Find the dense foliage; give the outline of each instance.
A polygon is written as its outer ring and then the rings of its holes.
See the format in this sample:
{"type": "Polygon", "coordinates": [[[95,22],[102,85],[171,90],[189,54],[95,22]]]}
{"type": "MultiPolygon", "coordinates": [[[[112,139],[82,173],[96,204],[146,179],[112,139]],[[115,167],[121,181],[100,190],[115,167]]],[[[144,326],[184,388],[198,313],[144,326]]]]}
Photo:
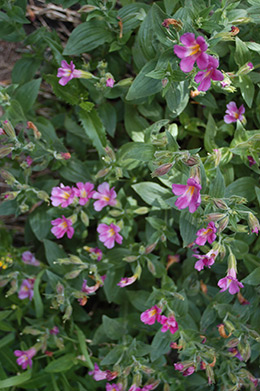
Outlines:
{"type": "Polygon", "coordinates": [[[109,391],[172,390],[257,390],[259,373],[260,323],[259,291],[260,279],[260,247],[258,214],[260,209],[259,163],[260,139],[260,90],[260,54],[260,0],[171,0],[138,2],[134,0],[56,0],[53,9],[77,16],[77,27],[64,20],[69,37],[66,43],[53,24],[33,29],[34,14],[25,0],[0,1],[0,38],[8,42],[21,42],[22,56],[13,67],[11,84],[0,87],[0,99],[4,114],[1,119],[0,138],[1,173],[4,189],[0,210],[3,222],[0,228],[1,303],[0,322],[0,390],[105,390],[109,391]]]}

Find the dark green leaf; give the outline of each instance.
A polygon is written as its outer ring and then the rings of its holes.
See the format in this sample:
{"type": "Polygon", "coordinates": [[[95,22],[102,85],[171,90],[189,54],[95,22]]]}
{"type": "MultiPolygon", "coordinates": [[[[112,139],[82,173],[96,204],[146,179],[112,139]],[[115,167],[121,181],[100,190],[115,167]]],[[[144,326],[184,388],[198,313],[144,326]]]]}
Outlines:
{"type": "Polygon", "coordinates": [[[106,146],[107,142],[105,134],[105,130],[101,121],[96,111],[96,110],[93,109],[89,114],[85,111],[81,110],[79,114],[79,117],[86,134],[90,139],[100,155],[104,155],[104,147],[106,146]]]}
{"type": "Polygon", "coordinates": [[[49,363],[45,368],[45,372],[52,373],[57,373],[66,371],[73,367],[75,364],[75,360],[76,358],[74,354],[67,354],[49,363]]]}
{"type": "Polygon", "coordinates": [[[198,229],[197,226],[196,220],[190,212],[185,210],[181,212],[180,219],[180,233],[183,240],[183,247],[185,247],[194,241],[196,237],[196,233],[198,229]]]}
{"type": "Polygon", "coordinates": [[[260,285],[260,267],[258,267],[244,279],[243,278],[242,283],[255,286],[260,285]]]}
{"type": "Polygon", "coordinates": [[[220,198],[224,197],[225,189],[225,183],[224,178],[219,168],[217,167],[216,171],[216,175],[215,179],[211,181],[209,191],[209,195],[216,198],[220,198]]]}
{"type": "Polygon", "coordinates": [[[17,88],[15,92],[14,97],[20,104],[23,110],[26,112],[30,110],[37,98],[41,82],[41,81],[40,77],[39,79],[32,80],[28,82],[17,88]]]}

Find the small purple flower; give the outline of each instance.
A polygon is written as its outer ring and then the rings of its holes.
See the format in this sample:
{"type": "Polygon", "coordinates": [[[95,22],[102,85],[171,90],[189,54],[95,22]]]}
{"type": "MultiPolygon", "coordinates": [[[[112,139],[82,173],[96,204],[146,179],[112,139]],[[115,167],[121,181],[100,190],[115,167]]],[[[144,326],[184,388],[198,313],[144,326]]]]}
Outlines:
{"type": "Polygon", "coordinates": [[[242,356],[237,348],[233,347],[234,348],[229,348],[228,351],[235,357],[236,357],[241,361],[243,361],[243,357],[242,356]]]}
{"type": "Polygon", "coordinates": [[[33,159],[29,156],[26,157],[26,162],[28,166],[29,168],[33,162],[33,159]]]}
{"type": "Polygon", "coordinates": [[[168,329],[173,335],[178,329],[178,324],[173,314],[168,317],[167,317],[163,315],[159,317],[158,322],[162,324],[164,326],[161,328],[161,332],[165,333],[168,329]]]}
{"type": "Polygon", "coordinates": [[[103,380],[107,378],[107,371],[102,371],[99,367],[97,363],[94,364],[94,369],[93,371],[89,371],[88,373],[89,375],[93,375],[94,380],[99,381],[103,380]]]}
{"type": "Polygon", "coordinates": [[[110,249],[114,247],[116,241],[118,244],[122,244],[123,237],[118,233],[120,231],[120,227],[112,223],[110,225],[104,224],[99,224],[97,231],[100,235],[99,236],[99,241],[104,242],[104,246],[110,249]]]}
{"type": "Polygon", "coordinates": [[[109,183],[105,182],[98,186],[98,191],[94,193],[92,197],[93,199],[97,199],[99,201],[95,201],[93,206],[96,211],[101,211],[104,207],[108,205],[111,206],[115,206],[117,202],[116,199],[117,194],[116,193],[113,186],[110,190],[109,183]]]}
{"type": "Polygon", "coordinates": [[[62,238],[66,233],[67,235],[67,236],[70,240],[74,234],[74,229],[72,226],[72,220],[63,216],[61,217],[63,218],[58,218],[54,220],[51,221],[51,224],[55,227],[52,227],[51,231],[56,237],[58,239],[62,238]]]}
{"type": "Polygon", "coordinates": [[[180,38],[181,43],[185,46],[175,45],[174,48],[174,52],[178,57],[182,59],[180,63],[180,67],[183,72],[187,73],[191,71],[193,67],[196,61],[199,69],[203,70],[207,68],[208,64],[208,56],[205,52],[209,46],[206,43],[204,37],[200,36],[195,39],[195,35],[192,33],[184,33],[180,38]]]}
{"type": "Polygon", "coordinates": [[[238,120],[242,121],[244,117],[243,115],[245,112],[245,108],[243,104],[238,108],[236,105],[237,104],[233,101],[231,101],[227,106],[226,114],[224,117],[224,122],[228,124],[233,122],[237,122],[238,120]]]}
{"type": "Polygon", "coordinates": [[[55,326],[50,330],[50,334],[53,335],[57,335],[59,332],[59,328],[56,326],[55,326]]]}
{"type": "Polygon", "coordinates": [[[106,391],[121,391],[123,390],[122,385],[121,383],[116,384],[114,383],[112,384],[106,383],[106,391]]]}
{"type": "Polygon", "coordinates": [[[253,62],[248,62],[247,65],[250,70],[252,70],[254,67],[252,63],[253,62]]]}
{"type": "Polygon", "coordinates": [[[63,86],[65,86],[68,82],[74,78],[80,78],[82,75],[82,71],[78,70],[75,69],[75,64],[74,66],[73,61],[70,62],[70,66],[65,60],[62,60],[61,63],[61,68],[58,68],[58,70],[57,77],[62,78],[59,80],[59,84],[63,86]]]}
{"type": "Polygon", "coordinates": [[[115,82],[113,78],[111,78],[111,77],[107,79],[106,82],[106,87],[114,88],[113,87],[115,82]]]}
{"type": "Polygon", "coordinates": [[[121,287],[121,288],[132,284],[136,281],[137,277],[138,276],[134,275],[130,277],[123,277],[117,285],[121,287]]]}
{"type": "Polygon", "coordinates": [[[181,371],[179,372],[182,372],[182,375],[186,377],[187,376],[189,376],[194,373],[195,369],[195,367],[193,366],[189,366],[185,365],[185,366],[181,363],[176,363],[174,364],[175,370],[181,371]]]}
{"type": "Polygon", "coordinates": [[[83,282],[82,286],[81,291],[88,294],[94,293],[95,291],[99,289],[100,285],[100,282],[98,282],[93,286],[91,286],[91,287],[87,285],[87,280],[83,280],[83,282]]]}
{"type": "Polygon", "coordinates": [[[84,250],[90,253],[90,257],[95,260],[100,261],[101,261],[103,254],[101,250],[99,248],[95,247],[95,248],[87,246],[83,246],[84,250]]]}
{"type": "Polygon", "coordinates": [[[33,266],[39,266],[40,264],[40,263],[30,251],[26,251],[22,253],[22,261],[26,264],[33,266]]]}
{"type": "Polygon", "coordinates": [[[196,244],[201,246],[205,245],[206,241],[211,244],[215,241],[216,237],[217,228],[216,228],[214,223],[212,220],[208,225],[206,229],[204,228],[201,229],[196,233],[197,237],[195,241],[196,244]]]}
{"type": "Polygon", "coordinates": [[[209,268],[214,264],[216,256],[218,255],[218,252],[213,250],[211,250],[206,254],[200,255],[198,254],[194,254],[192,255],[198,259],[199,259],[195,264],[195,266],[194,266],[196,270],[200,271],[204,269],[204,267],[209,267],[209,268]]]}
{"type": "Polygon", "coordinates": [[[223,74],[218,70],[217,69],[219,65],[219,61],[215,58],[214,57],[209,55],[208,58],[208,62],[207,69],[203,72],[204,71],[199,71],[196,75],[194,79],[196,83],[200,83],[198,87],[198,91],[206,91],[210,88],[211,84],[211,80],[218,81],[222,81],[224,78],[223,74]]]}
{"type": "Polygon", "coordinates": [[[187,180],[187,185],[175,184],[172,185],[172,192],[176,195],[181,196],[176,200],[175,205],[179,210],[189,207],[189,213],[193,213],[197,210],[201,203],[201,197],[200,195],[201,185],[192,177],[187,180]]]}
{"type": "Polygon", "coordinates": [[[77,188],[73,186],[73,190],[75,194],[79,199],[79,204],[83,206],[84,205],[88,202],[88,200],[92,198],[94,193],[93,188],[94,190],[94,186],[93,184],[88,182],[86,183],[84,183],[80,182],[76,183],[77,188]]]}
{"type": "Polygon", "coordinates": [[[159,318],[160,320],[160,314],[162,311],[162,309],[155,305],[149,309],[148,309],[141,314],[140,318],[142,322],[149,325],[153,325],[159,318]]]}
{"type": "Polygon", "coordinates": [[[15,356],[19,358],[16,361],[19,366],[20,364],[23,370],[27,369],[28,365],[31,367],[32,367],[32,357],[34,357],[35,356],[37,352],[35,348],[33,348],[33,347],[29,349],[24,351],[19,350],[15,350],[14,353],[15,356]]]}
{"type": "Polygon", "coordinates": [[[221,289],[220,292],[222,292],[228,289],[230,294],[235,294],[239,292],[240,288],[242,288],[244,287],[242,283],[238,281],[236,276],[236,272],[234,268],[230,268],[228,271],[227,275],[226,277],[219,280],[218,285],[221,289]]]}
{"type": "Polygon", "coordinates": [[[247,156],[249,163],[250,168],[251,166],[256,164],[256,162],[253,157],[249,155],[250,156],[247,156]]]}
{"type": "Polygon", "coordinates": [[[27,298],[31,301],[34,295],[34,285],[35,279],[31,278],[33,279],[25,279],[23,280],[19,291],[18,294],[19,299],[23,300],[27,298]]]}
{"type": "Polygon", "coordinates": [[[54,206],[59,206],[59,205],[63,208],[65,208],[70,205],[73,201],[75,196],[74,191],[73,189],[68,186],[64,186],[61,182],[60,187],[54,187],[52,190],[50,199],[51,199],[53,207],[54,206]]]}

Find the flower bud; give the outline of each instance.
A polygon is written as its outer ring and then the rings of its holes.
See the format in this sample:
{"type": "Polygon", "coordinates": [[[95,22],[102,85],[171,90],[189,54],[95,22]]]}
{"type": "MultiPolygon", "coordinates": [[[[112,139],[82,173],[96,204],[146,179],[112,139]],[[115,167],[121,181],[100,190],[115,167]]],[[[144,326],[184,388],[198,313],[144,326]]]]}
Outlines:
{"type": "Polygon", "coordinates": [[[137,267],[135,269],[134,275],[139,279],[141,275],[142,271],[142,269],[140,265],[137,265],[137,267]]]}
{"type": "Polygon", "coordinates": [[[158,176],[162,176],[168,173],[172,167],[174,165],[171,163],[166,163],[160,166],[154,171],[153,171],[151,175],[152,177],[153,178],[158,176]]]}
{"type": "Polygon", "coordinates": [[[101,178],[107,175],[111,169],[111,167],[107,167],[107,168],[102,169],[99,171],[98,172],[95,177],[95,178],[99,179],[97,178],[101,178]]]}
{"type": "Polygon", "coordinates": [[[27,213],[29,210],[29,206],[26,204],[24,203],[20,205],[19,208],[22,214],[23,213],[27,213]]]}
{"type": "Polygon", "coordinates": [[[16,138],[16,134],[14,129],[11,123],[7,120],[6,119],[3,123],[3,127],[5,132],[9,137],[14,139],[16,138]]]}
{"type": "Polygon", "coordinates": [[[227,210],[228,208],[227,204],[221,199],[214,198],[213,201],[217,208],[221,209],[222,210],[227,210]]]}
{"type": "Polygon", "coordinates": [[[3,194],[4,198],[9,200],[13,200],[18,196],[19,192],[15,191],[11,192],[8,192],[3,194]]]}
{"type": "Polygon", "coordinates": [[[72,312],[73,310],[71,305],[68,305],[65,311],[65,314],[63,316],[63,320],[64,324],[67,320],[69,320],[72,314],[72,312]]]}
{"type": "Polygon", "coordinates": [[[104,149],[105,151],[112,161],[115,161],[116,159],[116,157],[114,151],[108,146],[107,145],[104,149]]]}
{"type": "Polygon", "coordinates": [[[232,36],[236,36],[240,31],[240,29],[236,26],[231,26],[231,30],[230,31],[232,36]]]}
{"type": "Polygon", "coordinates": [[[29,121],[27,123],[27,129],[32,129],[34,134],[35,139],[40,139],[41,137],[41,133],[33,122],[29,121]]]}
{"type": "Polygon", "coordinates": [[[154,275],[156,274],[156,270],[154,265],[148,257],[147,259],[147,267],[151,274],[154,275]]]}
{"type": "Polygon", "coordinates": [[[250,212],[248,215],[248,221],[249,227],[251,232],[254,233],[258,234],[258,233],[260,229],[260,227],[258,219],[250,212]]]}
{"type": "Polygon", "coordinates": [[[77,221],[77,216],[78,215],[74,214],[68,217],[72,222],[72,224],[75,224],[77,221]]]}
{"type": "Polygon", "coordinates": [[[229,222],[229,217],[227,216],[225,217],[218,222],[218,233],[222,232],[227,226],[229,222]]]}
{"type": "Polygon", "coordinates": [[[113,217],[117,217],[125,213],[121,210],[115,209],[113,209],[109,211],[109,215],[111,215],[113,217]]]}
{"type": "Polygon", "coordinates": [[[34,144],[31,142],[29,142],[26,146],[25,150],[26,149],[29,151],[33,151],[35,148],[35,144],[34,144]]]}
{"type": "Polygon", "coordinates": [[[210,214],[209,214],[205,216],[208,221],[212,221],[216,222],[224,218],[225,216],[226,218],[226,215],[222,213],[212,213],[210,214]]]}
{"type": "Polygon", "coordinates": [[[242,356],[244,360],[244,361],[248,361],[251,355],[251,349],[250,345],[248,341],[247,340],[244,344],[240,343],[238,346],[238,349],[242,356]]]}
{"type": "Polygon", "coordinates": [[[89,79],[93,78],[93,77],[92,73],[91,73],[87,71],[80,70],[81,74],[80,77],[84,79],[89,79]]]}
{"type": "Polygon", "coordinates": [[[84,269],[80,268],[82,269],[77,269],[65,274],[65,279],[73,279],[79,276],[79,275],[82,271],[84,269]]]}
{"type": "Polygon", "coordinates": [[[12,147],[4,146],[2,147],[0,147],[0,158],[2,158],[10,154],[11,153],[13,148],[12,147]]]}
{"type": "Polygon", "coordinates": [[[219,324],[217,327],[220,335],[221,337],[226,339],[230,337],[232,333],[230,333],[227,335],[226,333],[224,324],[219,324]]]}
{"type": "Polygon", "coordinates": [[[83,13],[89,13],[95,10],[98,10],[99,8],[93,5],[85,5],[81,7],[78,11],[78,12],[83,13]]]}
{"type": "Polygon", "coordinates": [[[149,212],[149,208],[147,207],[142,207],[135,209],[134,212],[139,215],[147,214],[149,212]]]}
{"type": "Polygon", "coordinates": [[[124,257],[123,260],[124,261],[131,263],[132,262],[136,261],[138,258],[138,256],[126,256],[128,257],[124,257]]]}
{"type": "Polygon", "coordinates": [[[235,329],[234,325],[230,322],[230,321],[226,320],[225,319],[224,324],[229,333],[232,334],[235,329]]]}
{"type": "Polygon", "coordinates": [[[71,154],[68,152],[63,152],[60,154],[63,159],[65,160],[69,160],[71,158],[71,154]]]}
{"type": "Polygon", "coordinates": [[[80,218],[84,225],[87,227],[89,226],[89,218],[87,214],[82,210],[80,213],[80,218]]]}
{"type": "Polygon", "coordinates": [[[239,342],[240,342],[238,338],[232,338],[231,340],[227,341],[226,346],[230,348],[232,348],[238,346],[239,342]]]}
{"type": "Polygon", "coordinates": [[[145,252],[147,254],[151,253],[156,247],[157,243],[158,242],[154,243],[153,243],[146,247],[145,252]]]}
{"type": "Polygon", "coordinates": [[[127,78],[120,80],[117,84],[117,86],[127,87],[131,85],[133,80],[133,77],[129,77],[131,78],[127,78]]]}
{"type": "Polygon", "coordinates": [[[208,384],[210,385],[215,383],[214,372],[211,366],[210,365],[206,365],[206,374],[208,378],[208,384]]]}
{"type": "Polygon", "coordinates": [[[172,18],[168,18],[166,19],[162,22],[162,26],[165,27],[169,29],[169,26],[173,26],[177,31],[180,31],[183,27],[183,23],[179,20],[177,20],[172,18]]]}
{"type": "Polygon", "coordinates": [[[45,191],[41,190],[37,192],[37,197],[42,200],[48,203],[49,205],[49,196],[45,191]]]}

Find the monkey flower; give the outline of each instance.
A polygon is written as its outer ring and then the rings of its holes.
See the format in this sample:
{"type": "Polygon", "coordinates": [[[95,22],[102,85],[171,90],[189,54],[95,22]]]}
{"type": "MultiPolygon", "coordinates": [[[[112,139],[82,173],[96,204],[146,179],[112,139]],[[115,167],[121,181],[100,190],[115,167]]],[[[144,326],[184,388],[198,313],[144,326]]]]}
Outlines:
{"type": "Polygon", "coordinates": [[[70,205],[73,201],[75,196],[74,190],[68,186],[64,186],[61,182],[60,187],[54,187],[52,190],[50,199],[51,199],[53,207],[54,206],[59,206],[59,205],[63,208],[65,208],[70,205]]]}
{"type": "Polygon", "coordinates": [[[201,229],[196,233],[197,237],[195,241],[196,244],[201,246],[205,245],[206,241],[211,244],[214,242],[216,238],[216,234],[217,230],[213,221],[210,221],[206,229],[204,228],[201,229]]]}
{"type": "Polygon", "coordinates": [[[55,227],[52,227],[51,231],[56,237],[58,239],[62,238],[66,233],[67,235],[67,236],[70,240],[74,234],[74,229],[72,226],[72,220],[63,216],[61,217],[63,218],[58,218],[54,220],[51,221],[51,224],[55,227]]]}
{"type": "Polygon", "coordinates": [[[39,266],[40,264],[40,263],[30,251],[26,251],[22,253],[22,261],[26,264],[33,266],[39,266]]]}
{"type": "Polygon", "coordinates": [[[117,285],[121,287],[121,288],[132,284],[136,281],[137,277],[137,275],[134,275],[130,277],[123,277],[117,285]]]}
{"type": "Polygon", "coordinates": [[[117,194],[116,193],[113,186],[110,190],[109,183],[105,182],[98,186],[98,191],[94,193],[92,197],[93,199],[97,199],[99,201],[94,202],[94,209],[97,211],[101,211],[104,207],[108,205],[111,206],[115,206],[117,202],[116,199],[117,194]]]}
{"type": "Polygon", "coordinates": [[[59,80],[59,84],[63,86],[65,86],[68,82],[74,78],[78,78],[82,77],[82,71],[78,70],[76,70],[73,61],[69,62],[71,63],[69,64],[64,60],[62,60],[61,63],[61,68],[58,68],[58,70],[57,77],[62,78],[59,80]]]}
{"type": "Polygon", "coordinates": [[[141,314],[140,318],[143,323],[150,325],[154,324],[159,318],[160,320],[160,314],[162,311],[159,307],[155,305],[149,309],[148,309],[141,314]]]}
{"type": "Polygon", "coordinates": [[[219,61],[215,58],[214,57],[209,55],[208,58],[208,62],[207,69],[205,69],[204,73],[203,71],[199,71],[196,75],[194,79],[196,83],[200,83],[198,87],[198,91],[206,91],[210,88],[211,84],[211,80],[218,81],[222,81],[224,78],[223,74],[218,70],[217,69],[219,65],[219,61]]]}
{"type": "Polygon", "coordinates": [[[15,356],[19,358],[16,361],[19,366],[20,364],[23,370],[27,369],[28,365],[31,367],[32,367],[32,357],[34,357],[35,356],[37,352],[35,348],[33,348],[33,347],[29,349],[24,351],[19,350],[15,350],[14,353],[15,356]]]}
{"type": "Polygon", "coordinates": [[[199,254],[193,254],[194,258],[195,257],[200,260],[196,262],[194,267],[199,271],[203,270],[205,266],[206,267],[210,267],[209,268],[214,264],[216,256],[218,255],[218,252],[212,249],[206,254],[201,255],[199,254]]]}
{"type": "Polygon", "coordinates": [[[187,185],[175,184],[172,185],[172,191],[175,195],[180,196],[182,196],[176,200],[175,205],[179,210],[189,207],[189,213],[193,213],[197,210],[201,203],[201,197],[200,195],[201,185],[192,177],[187,180],[187,185]]]}
{"type": "Polygon", "coordinates": [[[174,315],[170,315],[169,317],[162,315],[158,320],[163,326],[161,330],[161,332],[166,332],[168,329],[173,335],[178,329],[178,323],[177,323],[175,318],[174,315]]]}
{"type": "Polygon", "coordinates": [[[204,37],[200,36],[195,39],[195,35],[192,33],[184,33],[180,38],[181,43],[185,46],[175,45],[174,48],[174,52],[180,59],[181,57],[180,67],[183,72],[187,73],[191,71],[193,67],[196,61],[199,69],[203,70],[207,68],[208,62],[208,58],[209,56],[205,53],[208,47],[206,43],[204,37]]]}
{"type": "Polygon", "coordinates": [[[23,300],[27,298],[31,301],[34,295],[34,285],[35,279],[31,278],[32,279],[24,279],[22,282],[20,289],[18,293],[18,296],[20,300],[23,300]]]}
{"type": "Polygon", "coordinates": [[[91,183],[87,182],[85,184],[81,182],[77,182],[79,183],[76,183],[77,188],[73,186],[73,190],[75,194],[79,199],[79,204],[83,206],[84,205],[88,202],[88,200],[92,198],[92,197],[95,192],[93,191],[94,187],[95,186],[91,183]]]}
{"type": "Polygon", "coordinates": [[[103,223],[98,225],[97,231],[100,235],[99,236],[99,241],[104,242],[104,246],[110,249],[114,247],[116,241],[118,244],[122,244],[123,237],[118,233],[120,231],[120,227],[112,223],[110,225],[104,224],[103,223]]]}
{"type": "Polygon", "coordinates": [[[123,390],[122,385],[121,383],[115,384],[116,383],[111,384],[107,383],[106,386],[106,391],[121,391],[123,390]]]}
{"type": "Polygon", "coordinates": [[[242,283],[238,281],[236,276],[236,272],[234,268],[230,268],[229,270],[228,268],[228,272],[226,277],[219,280],[218,285],[221,288],[220,292],[222,292],[228,289],[230,294],[235,294],[239,292],[240,288],[242,288],[244,287],[242,283]]]}
{"type": "Polygon", "coordinates": [[[233,122],[237,122],[238,120],[242,121],[244,117],[243,115],[245,112],[245,108],[243,104],[238,108],[235,102],[234,101],[230,101],[232,102],[228,103],[226,107],[227,107],[226,114],[224,117],[224,122],[228,124],[233,122]]]}

